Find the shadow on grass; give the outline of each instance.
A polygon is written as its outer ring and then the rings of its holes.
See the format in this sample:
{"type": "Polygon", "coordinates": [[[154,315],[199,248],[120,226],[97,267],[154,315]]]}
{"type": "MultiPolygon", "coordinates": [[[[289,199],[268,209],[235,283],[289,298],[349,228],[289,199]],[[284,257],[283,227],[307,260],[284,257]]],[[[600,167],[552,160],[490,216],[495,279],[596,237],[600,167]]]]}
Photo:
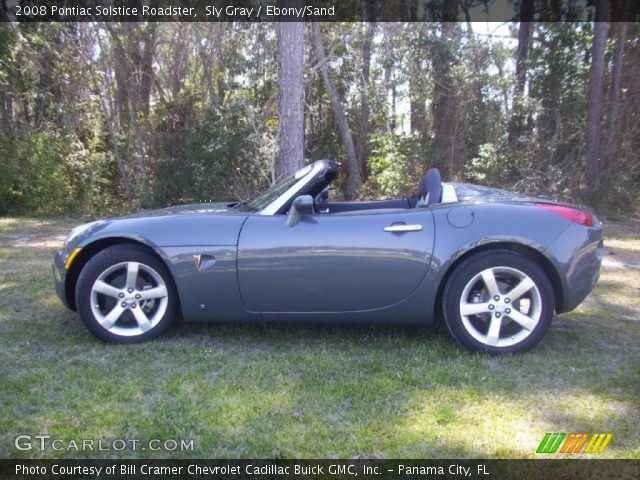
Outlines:
{"type": "Polygon", "coordinates": [[[20,369],[2,368],[6,391],[1,432],[41,429],[67,437],[192,438],[198,440],[198,453],[182,452],[176,456],[379,456],[432,457],[444,456],[520,456],[533,451],[543,432],[585,429],[604,424],[622,438],[637,402],[623,395],[603,391],[607,382],[596,374],[600,357],[593,363],[579,353],[590,347],[582,336],[573,348],[568,347],[561,329],[555,329],[535,351],[521,356],[491,357],[462,351],[440,331],[419,327],[315,325],[180,325],[163,338],[149,343],[124,346],[103,344],[87,333],[75,315],[59,310],[48,321],[15,329],[6,340],[14,341],[12,350],[2,352],[23,363],[20,369]],[[520,438],[524,443],[515,449],[513,439],[520,438]],[[581,374],[583,367],[592,371],[587,375],[581,374]]]}

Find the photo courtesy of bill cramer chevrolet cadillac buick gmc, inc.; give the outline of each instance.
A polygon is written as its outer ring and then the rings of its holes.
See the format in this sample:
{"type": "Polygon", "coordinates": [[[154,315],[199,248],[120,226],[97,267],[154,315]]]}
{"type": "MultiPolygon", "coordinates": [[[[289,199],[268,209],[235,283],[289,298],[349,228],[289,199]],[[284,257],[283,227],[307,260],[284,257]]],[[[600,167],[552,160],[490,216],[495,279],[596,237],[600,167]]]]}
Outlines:
{"type": "Polygon", "coordinates": [[[166,331],[179,313],[186,322],[239,322],[384,323],[427,325],[443,319],[454,338],[469,350],[496,353],[525,351],[536,345],[549,329],[554,315],[576,309],[597,283],[603,254],[602,224],[591,212],[576,206],[475,185],[442,182],[438,169],[430,169],[420,181],[416,196],[374,201],[334,201],[328,188],[339,172],[338,164],[322,159],[279,181],[258,197],[240,202],[185,205],[92,222],[74,228],[55,257],[53,268],[56,292],[67,307],[78,312],[88,329],[102,340],[122,343],[148,340],[166,331]]]}

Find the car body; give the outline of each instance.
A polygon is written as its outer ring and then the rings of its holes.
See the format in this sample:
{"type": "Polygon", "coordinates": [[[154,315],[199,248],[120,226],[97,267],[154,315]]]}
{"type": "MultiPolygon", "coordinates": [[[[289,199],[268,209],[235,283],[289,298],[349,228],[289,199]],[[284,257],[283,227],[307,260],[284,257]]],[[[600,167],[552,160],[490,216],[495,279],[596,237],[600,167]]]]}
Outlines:
{"type": "MultiPolygon", "coordinates": [[[[501,279],[495,297],[513,288],[519,279],[543,278],[544,288],[520,301],[532,307],[539,297],[547,316],[572,310],[582,302],[597,282],[603,253],[601,222],[585,209],[481,186],[440,182],[438,171],[431,170],[423,180],[419,197],[361,202],[334,202],[327,199],[327,188],[338,172],[338,164],[321,159],[284,180],[251,202],[186,205],[88,223],[73,230],[55,257],[53,267],[56,292],[66,306],[75,311],[86,300],[86,312],[80,311],[85,323],[92,323],[91,308],[99,320],[107,316],[105,300],[113,314],[130,311],[136,314],[134,293],[144,300],[147,291],[166,284],[169,301],[187,322],[244,322],[248,321],[349,322],[427,325],[448,312],[444,296],[454,274],[462,281],[465,263],[491,258],[488,264],[501,279]],[[125,270],[131,261],[149,269],[142,271],[148,285],[125,290],[125,270]],[[102,260],[94,275],[83,279],[83,272],[106,249],[116,256],[102,260]],[[118,259],[121,271],[101,276],[118,259]],[[138,263],[136,250],[156,260],[138,263]],[[103,282],[115,284],[120,291],[111,291],[103,282]],[[95,286],[101,286],[109,298],[104,299],[95,286]],[[116,257],[124,250],[130,251],[121,260],[116,257]],[[519,268],[522,258],[529,263],[519,268]]],[[[94,318],[92,331],[105,340],[118,341],[144,340],[156,334],[148,324],[143,331],[123,327],[117,335],[102,331],[94,318]]],[[[466,343],[454,334],[467,348],[494,352],[526,350],[536,344],[497,340],[466,343]]],[[[491,280],[484,284],[478,283],[459,305],[462,311],[469,302],[489,306],[491,280]]],[[[488,325],[495,315],[488,311],[467,317],[480,326],[484,317],[488,325]]],[[[504,312],[509,307],[501,301],[490,307],[502,311],[502,322],[511,321],[504,312]]],[[[159,308],[150,298],[144,308],[148,316],[159,308]]],[[[483,338],[481,325],[472,337],[483,338]]],[[[135,319],[132,314],[128,324],[136,327],[135,319]]]]}

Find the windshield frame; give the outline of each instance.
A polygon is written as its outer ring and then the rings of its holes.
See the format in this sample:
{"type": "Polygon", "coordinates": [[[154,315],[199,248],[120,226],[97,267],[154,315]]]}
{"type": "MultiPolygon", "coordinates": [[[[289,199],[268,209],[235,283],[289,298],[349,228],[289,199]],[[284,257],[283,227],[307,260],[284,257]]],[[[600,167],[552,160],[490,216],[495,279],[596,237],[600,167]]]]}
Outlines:
{"type": "Polygon", "coordinates": [[[275,183],[262,193],[250,200],[245,202],[242,206],[244,211],[259,212],[267,207],[296,183],[300,179],[296,179],[297,172],[286,177],[275,183]]]}
{"type": "MultiPolygon", "coordinates": [[[[265,195],[270,191],[277,189],[278,185],[293,178],[294,178],[306,169],[310,169],[307,173],[302,175],[301,177],[282,193],[261,209],[256,210],[253,212],[262,215],[276,215],[287,203],[291,201],[302,192],[304,188],[316,178],[318,174],[328,167],[328,162],[320,160],[308,165],[297,171],[297,172],[275,184],[264,193],[257,197],[256,200],[265,195]]],[[[244,206],[251,208],[253,200],[244,206]]]]}

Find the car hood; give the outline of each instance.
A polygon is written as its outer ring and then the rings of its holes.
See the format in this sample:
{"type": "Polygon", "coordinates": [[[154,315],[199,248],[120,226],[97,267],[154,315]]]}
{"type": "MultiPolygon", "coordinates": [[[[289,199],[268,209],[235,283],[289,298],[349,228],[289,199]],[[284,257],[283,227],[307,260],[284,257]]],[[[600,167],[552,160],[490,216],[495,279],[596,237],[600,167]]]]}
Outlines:
{"type": "Polygon", "coordinates": [[[69,251],[77,246],[82,247],[99,239],[112,237],[127,238],[152,246],[178,246],[187,243],[193,245],[235,245],[240,229],[248,214],[232,207],[237,203],[223,202],[185,205],[141,212],[119,217],[100,220],[80,225],[72,230],[65,241],[65,248],[69,251]]]}
{"type": "Polygon", "coordinates": [[[182,205],[153,210],[139,212],[121,217],[120,218],[126,219],[177,215],[204,214],[214,214],[237,213],[239,212],[232,207],[238,202],[220,202],[218,203],[206,203],[182,205]]]}

